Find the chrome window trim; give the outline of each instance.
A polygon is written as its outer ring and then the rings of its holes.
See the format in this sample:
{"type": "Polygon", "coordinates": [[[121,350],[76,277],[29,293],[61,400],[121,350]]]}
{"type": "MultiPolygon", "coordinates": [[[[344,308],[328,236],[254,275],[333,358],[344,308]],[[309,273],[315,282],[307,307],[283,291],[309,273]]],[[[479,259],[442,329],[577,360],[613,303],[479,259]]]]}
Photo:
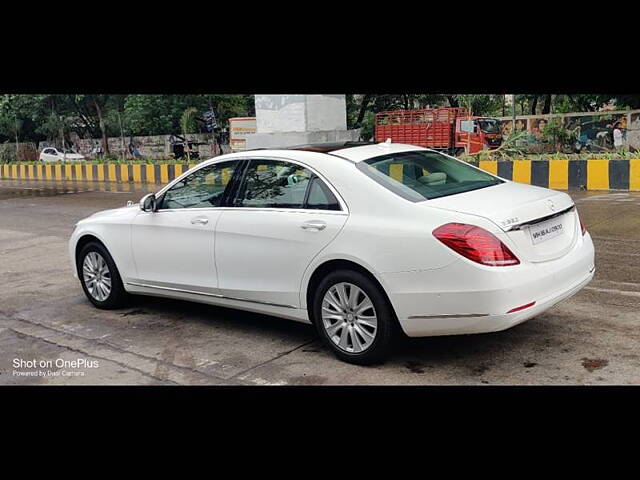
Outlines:
{"type": "Polygon", "coordinates": [[[305,212],[341,213],[347,215],[349,214],[349,209],[347,203],[330,181],[323,175],[319,173],[316,169],[301,161],[283,157],[263,155],[252,155],[250,156],[235,157],[213,160],[208,160],[199,164],[192,170],[188,170],[168,184],[156,193],[156,198],[164,194],[167,190],[187,176],[202,168],[227,161],[273,160],[284,161],[298,165],[308,169],[327,185],[340,204],[341,210],[301,209],[292,208],[290,209],[277,208],[247,207],[222,207],[183,209],[167,209],[157,210],[155,213],[170,211],[223,209],[234,210],[243,209],[255,211],[266,210],[305,212]]]}

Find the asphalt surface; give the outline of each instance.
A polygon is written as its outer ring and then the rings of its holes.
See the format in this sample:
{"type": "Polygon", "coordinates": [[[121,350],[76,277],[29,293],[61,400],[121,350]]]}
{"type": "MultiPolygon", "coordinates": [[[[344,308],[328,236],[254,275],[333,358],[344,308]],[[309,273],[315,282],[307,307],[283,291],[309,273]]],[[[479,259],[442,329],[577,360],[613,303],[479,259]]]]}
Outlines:
{"type": "Polygon", "coordinates": [[[128,308],[112,311],[96,310],[86,299],[77,280],[72,276],[66,244],[75,222],[99,210],[126,205],[127,200],[136,201],[146,192],[128,184],[39,182],[0,180],[0,384],[86,384],[299,385],[364,384],[419,385],[640,384],[640,193],[571,192],[596,245],[596,276],[584,290],[536,318],[506,331],[488,334],[402,340],[387,363],[369,368],[341,363],[320,343],[311,326],[272,317],[180,301],[137,296],[128,308]]]}

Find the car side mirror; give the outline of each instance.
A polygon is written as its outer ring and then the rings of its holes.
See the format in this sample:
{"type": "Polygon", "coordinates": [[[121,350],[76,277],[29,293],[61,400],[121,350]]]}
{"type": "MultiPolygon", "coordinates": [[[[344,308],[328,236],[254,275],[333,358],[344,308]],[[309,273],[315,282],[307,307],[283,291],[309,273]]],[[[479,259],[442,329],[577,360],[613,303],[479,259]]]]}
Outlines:
{"type": "Polygon", "coordinates": [[[154,193],[150,193],[145,196],[141,199],[139,204],[142,211],[149,212],[153,212],[157,211],[157,203],[156,198],[154,193]]]}

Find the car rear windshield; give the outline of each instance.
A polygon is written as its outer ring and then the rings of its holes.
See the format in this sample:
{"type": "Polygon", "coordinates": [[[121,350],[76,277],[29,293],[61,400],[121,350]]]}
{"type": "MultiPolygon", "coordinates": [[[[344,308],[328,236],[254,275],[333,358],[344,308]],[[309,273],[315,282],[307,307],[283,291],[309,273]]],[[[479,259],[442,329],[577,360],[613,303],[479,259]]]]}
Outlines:
{"type": "Polygon", "coordinates": [[[406,199],[415,202],[446,196],[491,186],[504,182],[491,175],[453,158],[433,151],[408,151],[381,156],[357,163],[357,168],[383,186],[406,199]]]}

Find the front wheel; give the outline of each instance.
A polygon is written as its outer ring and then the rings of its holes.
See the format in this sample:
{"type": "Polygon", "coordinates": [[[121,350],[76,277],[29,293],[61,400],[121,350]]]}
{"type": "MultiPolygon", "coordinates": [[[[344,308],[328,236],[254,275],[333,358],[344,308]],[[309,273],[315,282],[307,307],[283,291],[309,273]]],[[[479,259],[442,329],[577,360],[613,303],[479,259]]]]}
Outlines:
{"type": "Polygon", "coordinates": [[[110,254],[102,244],[95,242],[90,242],[82,248],[77,259],[77,271],[84,293],[93,305],[101,309],[114,309],[125,305],[127,295],[118,271],[110,254]]]}
{"type": "Polygon", "coordinates": [[[340,270],[331,273],[321,282],[315,293],[313,305],[314,322],[320,336],[338,358],[350,363],[365,365],[382,362],[389,353],[394,329],[394,313],[388,301],[378,285],[360,272],[349,270],[340,270]]]}

